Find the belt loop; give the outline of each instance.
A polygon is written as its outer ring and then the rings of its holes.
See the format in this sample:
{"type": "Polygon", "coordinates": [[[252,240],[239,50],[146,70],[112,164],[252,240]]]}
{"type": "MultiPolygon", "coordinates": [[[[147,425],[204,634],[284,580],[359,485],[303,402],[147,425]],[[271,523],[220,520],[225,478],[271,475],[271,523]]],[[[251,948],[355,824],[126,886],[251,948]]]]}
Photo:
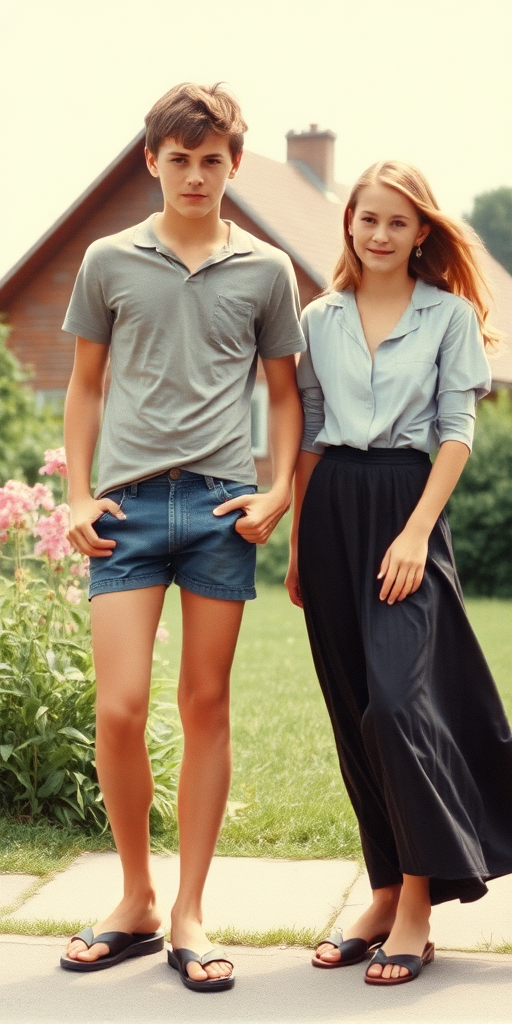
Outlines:
{"type": "Polygon", "coordinates": [[[215,486],[214,479],[210,476],[205,476],[205,481],[208,489],[211,490],[215,488],[215,486]]]}
{"type": "Polygon", "coordinates": [[[130,494],[133,498],[137,497],[137,484],[133,483],[130,488],[130,494]]]}

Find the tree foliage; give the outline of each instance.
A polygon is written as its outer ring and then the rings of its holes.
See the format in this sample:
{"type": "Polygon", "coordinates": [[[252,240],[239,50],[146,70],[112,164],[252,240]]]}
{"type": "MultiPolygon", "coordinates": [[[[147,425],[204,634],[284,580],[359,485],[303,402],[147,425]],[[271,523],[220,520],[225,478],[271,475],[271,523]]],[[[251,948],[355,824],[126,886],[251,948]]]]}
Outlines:
{"type": "Polygon", "coordinates": [[[462,585],[466,595],[512,597],[512,404],[510,395],[503,390],[496,401],[485,400],[480,406],[477,419],[473,452],[448,506],[448,514],[453,536],[456,561],[462,585]]]}
{"type": "Polygon", "coordinates": [[[483,241],[491,254],[498,260],[507,271],[512,274],[512,187],[502,187],[495,190],[483,193],[475,197],[472,213],[465,215],[465,219],[474,229],[483,241]]]}
{"type": "Polygon", "coordinates": [[[32,485],[39,479],[38,473],[42,450],[63,444],[61,419],[49,405],[38,410],[35,395],[29,385],[31,375],[7,347],[9,328],[5,323],[0,323],[0,486],[10,478],[23,480],[32,485]]]}

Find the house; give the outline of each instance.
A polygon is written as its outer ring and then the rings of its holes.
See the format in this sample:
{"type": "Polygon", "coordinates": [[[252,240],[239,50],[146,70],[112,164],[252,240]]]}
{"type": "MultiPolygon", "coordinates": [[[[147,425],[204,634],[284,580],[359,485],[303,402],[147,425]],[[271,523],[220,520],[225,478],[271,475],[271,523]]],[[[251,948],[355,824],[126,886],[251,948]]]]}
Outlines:
{"type": "MultiPolygon", "coordinates": [[[[34,388],[48,398],[63,395],[71,372],[74,344],[72,338],[62,334],[61,327],[73,283],[86,247],[96,238],[116,232],[162,208],[159,182],[147,173],[143,153],[144,131],[137,136],[0,282],[0,309],[11,326],[10,346],[20,360],[34,368],[34,388]]],[[[229,182],[222,206],[222,217],[234,220],[248,231],[288,252],[296,272],[302,306],[327,286],[340,249],[342,216],[349,189],[334,182],[335,133],[312,124],[307,131],[287,133],[287,161],[283,163],[246,151],[236,178],[229,182]]],[[[487,255],[485,269],[495,295],[494,321],[508,341],[512,342],[512,277],[491,257],[487,255]]],[[[253,448],[261,480],[269,479],[266,420],[266,387],[260,373],[256,386],[253,407],[253,448]]],[[[512,348],[506,348],[493,361],[494,386],[512,386],[512,348]]]]}

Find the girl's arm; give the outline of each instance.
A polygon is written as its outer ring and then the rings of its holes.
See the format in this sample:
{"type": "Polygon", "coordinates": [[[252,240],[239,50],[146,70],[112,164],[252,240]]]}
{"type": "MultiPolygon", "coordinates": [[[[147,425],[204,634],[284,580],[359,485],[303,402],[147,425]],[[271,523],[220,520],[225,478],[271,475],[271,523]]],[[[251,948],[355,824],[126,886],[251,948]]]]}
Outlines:
{"type": "Polygon", "coordinates": [[[389,547],[382,561],[377,578],[383,580],[379,596],[382,601],[393,604],[396,600],[400,601],[418,589],[422,581],[428,552],[428,540],[432,530],[454,489],[462,472],[470,453],[469,449],[462,441],[448,440],[441,444],[438,454],[432,468],[424,491],[417,505],[402,531],[389,547]]]}
{"type": "Polygon", "coordinates": [[[303,603],[299,585],[297,559],[298,527],[303,499],[312,473],[316,465],[322,456],[318,454],[303,450],[299,454],[295,472],[293,507],[293,514],[290,538],[290,556],[288,569],[284,584],[288,590],[291,602],[302,609],[303,603]]]}
{"type": "Polygon", "coordinates": [[[68,475],[68,500],[70,507],[71,524],[68,536],[71,544],[85,555],[96,557],[108,556],[115,545],[114,541],[99,539],[91,524],[107,510],[124,518],[117,505],[108,499],[95,500],[90,494],[90,483],[91,469],[102,416],[104,386],[109,356],[109,346],[77,338],[74,365],[66,398],[64,417],[64,437],[68,475]]]}

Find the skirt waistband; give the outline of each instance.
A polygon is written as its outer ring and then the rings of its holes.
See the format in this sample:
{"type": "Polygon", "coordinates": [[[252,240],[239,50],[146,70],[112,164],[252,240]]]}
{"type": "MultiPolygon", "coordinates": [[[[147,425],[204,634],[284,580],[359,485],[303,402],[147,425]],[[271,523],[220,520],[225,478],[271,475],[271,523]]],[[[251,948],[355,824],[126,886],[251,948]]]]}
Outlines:
{"type": "Polygon", "coordinates": [[[430,464],[430,457],[428,453],[412,448],[386,448],[374,447],[364,450],[345,445],[337,446],[331,445],[326,447],[323,458],[363,463],[381,463],[420,464],[430,464]]]}

